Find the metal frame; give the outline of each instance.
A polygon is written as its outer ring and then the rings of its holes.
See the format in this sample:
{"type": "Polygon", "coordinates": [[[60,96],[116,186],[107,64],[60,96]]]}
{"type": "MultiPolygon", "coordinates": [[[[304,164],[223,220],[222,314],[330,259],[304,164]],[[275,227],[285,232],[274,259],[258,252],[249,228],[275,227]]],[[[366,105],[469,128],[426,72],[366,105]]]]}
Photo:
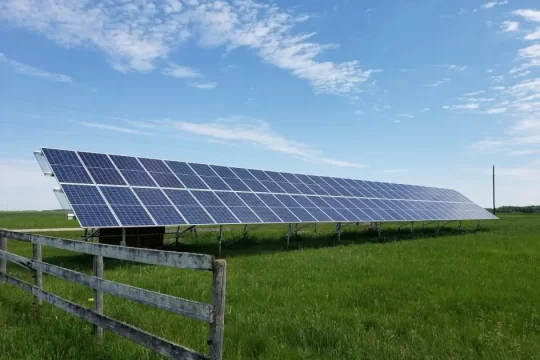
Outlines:
{"type": "MultiPolygon", "coordinates": [[[[47,173],[49,169],[50,165],[45,155],[44,154],[43,150],[35,151],[37,162],[45,162],[43,167],[42,165],[42,170],[47,173]]],[[[111,158],[112,154],[100,153],[92,153],[94,154],[98,154],[106,156],[111,162],[113,167],[119,173],[121,178],[125,181],[126,184],[129,184],[122,173],[118,168],[116,164],[111,158]]],[[[240,222],[232,224],[218,223],[215,220],[208,212],[204,206],[202,206],[203,211],[214,221],[214,224],[190,224],[193,225],[237,225],[241,224],[240,222]]],[[[401,199],[403,200],[419,202],[425,202],[456,203],[465,203],[465,201],[451,201],[429,200],[421,200],[401,199]]],[[[105,197],[103,197],[104,200],[109,209],[112,213],[113,216],[120,226],[112,226],[118,228],[122,228],[126,226],[122,226],[116,214],[112,209],[109,203],[105,197]]],[[[379,195],[385,195],[385,191],[382,187],[382,185],[376,182],[372,182],[370,186],[375,185],[382,188],[375,188],[380,192],[379,195]]],[[[78,152],[74,150],[63,150],[64,151],[69,151],[74,153],[78,157],[82,165],[85,169],[89,169],[86,165],[81,159],[78,152]]],[[[139,158],[134,156],[128,156],[137,160],[150,178],[152,178],[151,174],[140,162],[139,158]]],[[[319,181],[323,181],[326,185],[332,187],[335,191],[335,186],[328,179],[328,181],[321,177],[319,181]]],[[[149,212],[145,205],[141,202],[143,208],[149,217],[150,219],[154,220],[153,217],[149,212]]],[[[174,176],[176,176],[174,172],[170,169],[169,165],[165,161],[168,160],[158,159],[154,159],[160,161],[164,161],[165,166],[169,169],[174,176]]],[[[108,186],[103,184],[99,185],[94,181],[93,182],[97,184],[89,184],[89,186],[93,186],[97,187],[99,192],[99,186],[108,186]]],[[[142,226],[136,226],[141,227],[164,226],[163,225],[159,225],[154,221],[153,222],[157,224],[142,226]]],[[[195,174],[200,180],[204,182],[201,176],[197,171],[193,170],[195,174]]],[[[401,184],[387,184],[387,187],[391,185],[394,190],[401,184]]],[[[185,219],[183,215],[177,208],[173,203],[173,206],[181,217],[185,219]]],[[[211,189],[199,189],[196,191],[204,191],[217,192],[211,189]]],[[[376,193],[374,193],[375,197],[371,197],[368,199],[381,199],[376,193]]],[[[213,168],[212,170],[216,177],[221,178],[217,172],[213,168]]],[[[118,186],[121,187],[125,187],[131,189],[135,186],[125,185],[118,186]]],[[[442,190],[438,188],[427,187],[421,187],[427,189],[442,190]]],[[[284,177],[284,181],[286,181],[294,187],[294,184],[292,183],[284,177]]],[[[244,169],[251,174],[254,169],[248,169],[244,169]]],[[[236,220],[240,221],[234,213],[232,214],[236,220]]],[[[90,179],[94,179],[93,178],[90,172],[88,172],[90,179]]],[[[299,206],[309,212],[310,211],[299,204],[299,206]]],[[[301,194],[300,192],[296,195],[305,196],[307,194],[301,194]]],[[[413,221],[423,221],[420,219],[414,219],[413,221]]],[[[200,206],[200,203],[196,197],[195,199],[200,206]]],[[[134,197],[138,198],[137,194],[134,193],[134,197]]],[[[191,168],[190,162],[186,164],[191,168]]],[[[326,195],[317,195],[322,196],[323,200],[326,195]]],[[[227,209],[227,206],[219,199],[223,204],[227,209]]],[[[400,222],[396,220],[397,221],[386,221],[389,222],[400,222]]],[[[467,199],[463,195],[459,194],[465,199],[467,199]]],[[[50,149],[53,150],[61,150],[63,149],[50,149]]],[[[338,181],[337,185],[342,186],[338,181]]],[[[294,194],[289,193],[286,195],[294,195],[294,194]]],[[[255,193],[257,192],[250,191],[250,193],[255,193]]],[[[267,173],[263,170],[261,170],[265,174],[267,173]]],[[[241,182],[243,180],[238,176],[241,182]]],[[[234,190],[230,189],[230,191],[235,192],[234,190]]],[[[159,189],[162,187],[158,187],[155,189],[159,189]]],[[[383,197],[382,199],[387,199],[388,198],[383,197]]],[[[335,224],[335,221],[330,221],[331,223],[334,222],[335,224]]],[[[172,225],[179,225],[177,224],[169,224],[172,225]]],[[[258,179],[257,175],[254,177],[258,179]]],[[[273,210],[269,207],[271,212],[273,210]]],[[[349,179],[342,179],[345,180],[351,180],[349,179]]],[[[202,165],[208,165],[207,163],[202,165]]],[[[230,167],[224,166],[230,169],[230,167]]],[[[81,185],[80,183],[76,185],[81,185]]],[[[410,184],[406,186],[411,186],[410,184]]],[[[447,188],[443,190],[448,190],[447,188]]],[[[269,194],[274,194],[270,192],[269,194]]],[[[339,197],[344,197],[340,195],[339,197]]],[[[456,200],[461,200],[460,198],[456,200]]],[[[295,176],[294,174],[291,175],[295,176]]]]}

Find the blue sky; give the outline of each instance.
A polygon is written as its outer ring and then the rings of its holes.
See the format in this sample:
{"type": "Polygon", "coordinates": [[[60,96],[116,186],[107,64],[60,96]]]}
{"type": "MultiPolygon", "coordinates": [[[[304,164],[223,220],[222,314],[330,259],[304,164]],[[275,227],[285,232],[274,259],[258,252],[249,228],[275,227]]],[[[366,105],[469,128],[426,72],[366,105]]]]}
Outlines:
{"type": "Polygon", "coordinates": [[[498,166],[498,204],[540,204],[540,6],[533,0],[483,1],[287,1],[261,2],[243,0],[217,1],[188,0],[134,1],[0,0],[0,125],[3,145],[0,149],[0,209],[43,209],[59,207],[52,192],[55,182],[41,174],[32,152],[41,147],[65,148],[295,172],[455,188],[483,206],[491,205],[491,164],[498,166]]]}

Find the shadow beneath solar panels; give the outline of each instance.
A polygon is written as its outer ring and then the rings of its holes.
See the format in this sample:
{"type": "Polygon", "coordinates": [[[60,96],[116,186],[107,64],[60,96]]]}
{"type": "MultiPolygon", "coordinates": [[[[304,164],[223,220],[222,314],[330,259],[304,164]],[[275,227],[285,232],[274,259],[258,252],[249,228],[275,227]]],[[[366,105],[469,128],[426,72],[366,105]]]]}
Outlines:
{"type": "MultiPolygon", "coordinates": [[[[433,238],[437,238],[489,231],[489,227],[482,227],[478,230],[471,224],[465,225],[460,231],[456,225],[444,227],[438,230],[434,227],[427,227],[423,229],[417,226],[412,233],[409,223],[398,231],[398,225],[392,224],[383,224],[380,237],[376,230],[363,225],[359,226],[353,225],[344,227],[339,242],[332,226],[321,226],[316,234],[312,226],[300,229],[296,236],[292,234],[290,238],[288,248],[285,235],[287,231],[287,226],[272,226],[262,227],[251,232],[244,238],[241,228],[231,228],[224,232],[221,255],[220,256],[217,239],[218,235],[217,231],[202,231],[197,234],[185,234],[177,243],[174,236],[166,236],[164,250],[207,254],[222,258],[242,256],[249,256],[307,249],[332,248],[330,247],[369,244],[380,244],[404,241],[410,241],[433,238]]],[[[45,252],[43,260],[51,264],[91,274],[93,267],[93,256],[75,253],[63,255],[47,256],[45,252]]],[[[110,269],[121,267],[141,266],[142,264],[112,259],[105,259],[105,268],[110,269]]]]}
{"type": "Polygon", "coordinates": [[[225,233],[220,256],[217,240],[217,233],[210,233],[203,236],[183,238],[177,245],[174,241],[167,243],[166,250],[187,252],[204,253],[224,258],[229,257],[258,255],[263,254],[306,249],[329,248],[336,246],[369,244],[378,243],[387,243],[453,236],[479,232],[490,231],[484,227],[477,230],[473,226],[469,225],[460,230],[457,226],[439,228],[428,227],[424,229],[416,228],[412,233],[410,227],[398,230],[396,225],[384,225],[380,237],[377,231],[366,226],[354,226],[344,227],[339,242],[333,230],[325,229],[316,234],[310,229],[303,229],[295,236],[290,237],[288,247],[285,235],[288,232],[286,228],[254,231],[244,238],[241,232],[230,231],[225,233]]]}

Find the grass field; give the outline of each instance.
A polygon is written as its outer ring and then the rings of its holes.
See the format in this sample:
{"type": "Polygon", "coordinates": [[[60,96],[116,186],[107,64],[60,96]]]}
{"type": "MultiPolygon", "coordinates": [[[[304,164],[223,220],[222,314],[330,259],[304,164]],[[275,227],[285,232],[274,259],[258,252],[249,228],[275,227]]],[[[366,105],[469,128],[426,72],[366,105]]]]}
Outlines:
{"type": "MultiPolygon", "coordinates": [[[[224,255],[228,261],[225,339],[225,359],[540,359],[540,215],[503,215],[500,221],[482,223],[482,231],[473,231],[475,223],[465,223],[466,231],[447,229],[436,234],[433,228],[413,233],[395,231],[395,225],[383,227],[384,237],[351,226],[339,246],[332,246],[329,227],[324,227],[317,238],[306,232],[294,240],[289,251],[284,250],[284,227],[264,227],[251,234],[250,239],[224,247],[224,255]]],[[[31,296],[5,283],[0,286],[0,359],[161,359],[158,355],[107,332],[103,344],[96,343],[90,333],[90,325],[46,304],[40,309],[33,305],[31,296]]],[[[105,261],[105,278],[199,301],[210,302],[210,274],[190,271],[129,264],[118,261],[105,261]]],[[[205,353],[209,328],[204,324],[106,295],[104,313],[205,353]]],[[[0,228],[75,227],[56,213],[0,213],[0,228]]],[[[44,289],[76,302],[90,307],[91,290],[44,275],[44,289]]],[[[91,257],[44,247],[44,261],[88,273],[92,272],[91,257]]],[[[201,233],[197,240],[186,237],[182,249],[197,252],[215,252],[215,233],[201,233]]],[[[32,249],[27,244],[9,241],[10,251],[29,257],[32,249]]],[[[31,282],[30,273],[9,263],[8,272],[31,282]]],[[[225,234],[227,242],[237,238],[240,228],[233,227],[225,234]]],[[[62,233],[56,235],[80,240],[81,233],[62,233]]]]}

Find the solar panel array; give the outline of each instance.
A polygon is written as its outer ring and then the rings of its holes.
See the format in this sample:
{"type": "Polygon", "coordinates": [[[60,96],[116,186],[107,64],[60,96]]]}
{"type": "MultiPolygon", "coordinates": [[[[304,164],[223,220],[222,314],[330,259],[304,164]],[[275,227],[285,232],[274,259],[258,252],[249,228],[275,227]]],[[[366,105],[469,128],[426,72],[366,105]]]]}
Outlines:
{"type": "Polygon", "coordinates": [[[287,173],[124,156],[44,148],[42,151],[69,202],[82,228],[136,227],[176,225],[239,224],[327,222],[386,222],[485,219],[497,219],[493,215],[454,190],[330,177],[287,173]]]}

